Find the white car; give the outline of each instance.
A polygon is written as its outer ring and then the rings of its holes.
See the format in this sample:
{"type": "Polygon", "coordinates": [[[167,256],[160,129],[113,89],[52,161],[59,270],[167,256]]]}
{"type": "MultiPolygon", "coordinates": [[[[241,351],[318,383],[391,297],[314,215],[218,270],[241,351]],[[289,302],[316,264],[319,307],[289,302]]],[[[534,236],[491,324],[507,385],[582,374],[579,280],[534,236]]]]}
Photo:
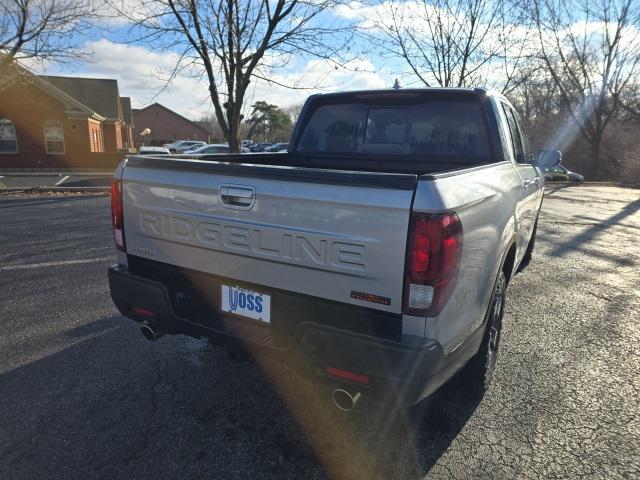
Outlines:
{"type": "Polygon", "coordinates": [[[156,146],[141,146],[138,151],[138,155],[167,155],[171,154],[168,148],[156,146]]]}
{"type": "MultiPolygon", "coordinates": [[[[226,144],[210,144],[196,147],[184,152],[186,154],[199,154],[197,155],[205,154],[230,153],[230,147],[226,144]]],[[[242,147],[242,153],[249,153],[249,149],[245,147],[242,147]]]]}
{"type": "Polygon", "coordinates": [[[195,147],[202,146],[206,145],[206,142],[201,141],[187,140],[180,140],[169,144],[165,144],[162,146],[166,148],[172,153],[183,153],[195,147]]]}
{"type": "Polygon", "coordinates": [[[161,146],[170,150],[170,151],[180,145],[183,141],[173,141],[175,142],[164,144],[161,146]]]}

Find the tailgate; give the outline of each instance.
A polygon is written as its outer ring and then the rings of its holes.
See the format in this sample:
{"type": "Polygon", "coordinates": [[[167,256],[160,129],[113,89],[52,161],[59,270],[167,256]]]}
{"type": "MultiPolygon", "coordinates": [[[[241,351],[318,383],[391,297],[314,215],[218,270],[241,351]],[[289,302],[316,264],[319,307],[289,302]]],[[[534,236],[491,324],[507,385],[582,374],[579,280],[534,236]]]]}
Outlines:
{"type": "Polygon", "coordinates": [[[128,254],[241,281],[340,302],[396,313],[401,313],[406,242],[410,211],[416,179],[414,175],[340,171],[171,159],[133,157],[128,160],[123,176],[125,236],[128,254]]]}

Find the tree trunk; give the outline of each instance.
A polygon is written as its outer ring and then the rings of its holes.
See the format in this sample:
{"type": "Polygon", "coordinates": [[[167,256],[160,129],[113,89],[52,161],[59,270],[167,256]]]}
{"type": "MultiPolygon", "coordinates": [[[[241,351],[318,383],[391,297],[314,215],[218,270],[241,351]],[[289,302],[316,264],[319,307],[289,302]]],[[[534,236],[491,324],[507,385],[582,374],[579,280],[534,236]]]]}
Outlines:
{"type": "Polygon", "coordinates": [[[591,169],[591,180],[600,180],[600,170],[601,140],[599,136],[591,140],[591,169]]]}
{"type": "Polygon", "coordinates": [[[228,142],[230,149],[230,153],[241,153],[240,125],[240,117],[239,113],[233,112],[230,125],[228,142]]]}

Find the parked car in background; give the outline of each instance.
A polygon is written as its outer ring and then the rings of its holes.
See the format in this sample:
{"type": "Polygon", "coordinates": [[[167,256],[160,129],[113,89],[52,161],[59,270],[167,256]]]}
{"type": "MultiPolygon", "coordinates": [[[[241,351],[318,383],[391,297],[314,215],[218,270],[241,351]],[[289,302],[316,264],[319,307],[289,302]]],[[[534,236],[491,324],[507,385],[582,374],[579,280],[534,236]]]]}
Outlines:
{"type": "Polygon", "coordinates": [[[182,153],[195,147],[200,146],[206,145],[206,142],[201,141],[189,140],[181,140],[168,144],[164,144],[163,147],[167,148],[172,153],[182,153]]]}
{"type": "Polygon", "coordinates": [[[265,152],[283,152],[287,151],[288,147],[288,143],[277,143],[273,145],[264,149],[265,152]]]}
{"type": "Polygon", "coordinates": [[[177,140],[175,141],[170,143],[164,144],[161,146],[168,149],[172,152],[174,152],[176,147],[180,146],[184,141],[185,140],[177,140]]]}
{"type": "Polygon", "coordinates": [[[172,153],[168,149],[164,147],[152,146],[141,146],[139,148],[138,155],[168,155],[172,153]]]}
{"type": "Polygon", "coordinates": [[[264,149],[274,144],[268,142],[264,142],[260,143],[257,143],[253,144],[250,148],[251,152],[262,152],[266,150],[264,149]]]}
{"type": "MultiPolygon", "coordinates": [[[[230,147],[226,144],[205,144],[184,152],[186,154],[199,154],[197,155],[207,154],[230,153],[230,147]]],[[[242,146],[242,153],[248,153],[251,151],[247,148],[242,146]]]]}
{"type": "Polygon", "coordinates": [[[202,148],[202,147],[207,145],[206,143],[203,145],[197,144],[190,147],[188,149],[183,151],[182,153],[188,153],[197,149],[202,148]]]}
{"type": "Polygon", "coordinates": [[[183,153],[192,149],[196,148],[200,146],[205,146],[207,142],[197,141],[188,141],[175,148],[175,153],[183,153]]]}
{"type": "Polygon", "coordinates": [[[573,172],[568,169],[563,165],[556,165],[558,166],[546,167],[542,167],[543,174],[546,181],[576,182],[584,182],[584,176],[580,174],[573,172]]]}

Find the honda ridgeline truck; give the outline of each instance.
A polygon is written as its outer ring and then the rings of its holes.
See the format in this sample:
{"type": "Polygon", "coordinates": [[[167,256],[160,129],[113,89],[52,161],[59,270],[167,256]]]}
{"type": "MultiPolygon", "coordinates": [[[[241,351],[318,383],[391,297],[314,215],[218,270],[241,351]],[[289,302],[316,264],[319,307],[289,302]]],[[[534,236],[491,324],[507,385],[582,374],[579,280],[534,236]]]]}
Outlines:
{"type": "Polygon", "coordinates": [[[123,315],[143,324],[142,331],[151,340],[165,334],[186,334],[278,357],[301,374],[325,383],[338,408],[350,409],[362,395],[390,396],[412,405],[431,393],[464,367],[465,388],[483,393],[491,378],[496,361],[507,285],[515,273],[524,268],[531,258],[543,192],[543,177],[535,162],[559,163],[559,152],[544,150],[534,161],[518,113],[503,96],[481,89],[400,89],[314,95],[308,99],[293,132],[288,152],[200,156],[129,156],[117,167],[112,188],[112,221],[118,260],[108,271],[112,299],[123,315]]]}

